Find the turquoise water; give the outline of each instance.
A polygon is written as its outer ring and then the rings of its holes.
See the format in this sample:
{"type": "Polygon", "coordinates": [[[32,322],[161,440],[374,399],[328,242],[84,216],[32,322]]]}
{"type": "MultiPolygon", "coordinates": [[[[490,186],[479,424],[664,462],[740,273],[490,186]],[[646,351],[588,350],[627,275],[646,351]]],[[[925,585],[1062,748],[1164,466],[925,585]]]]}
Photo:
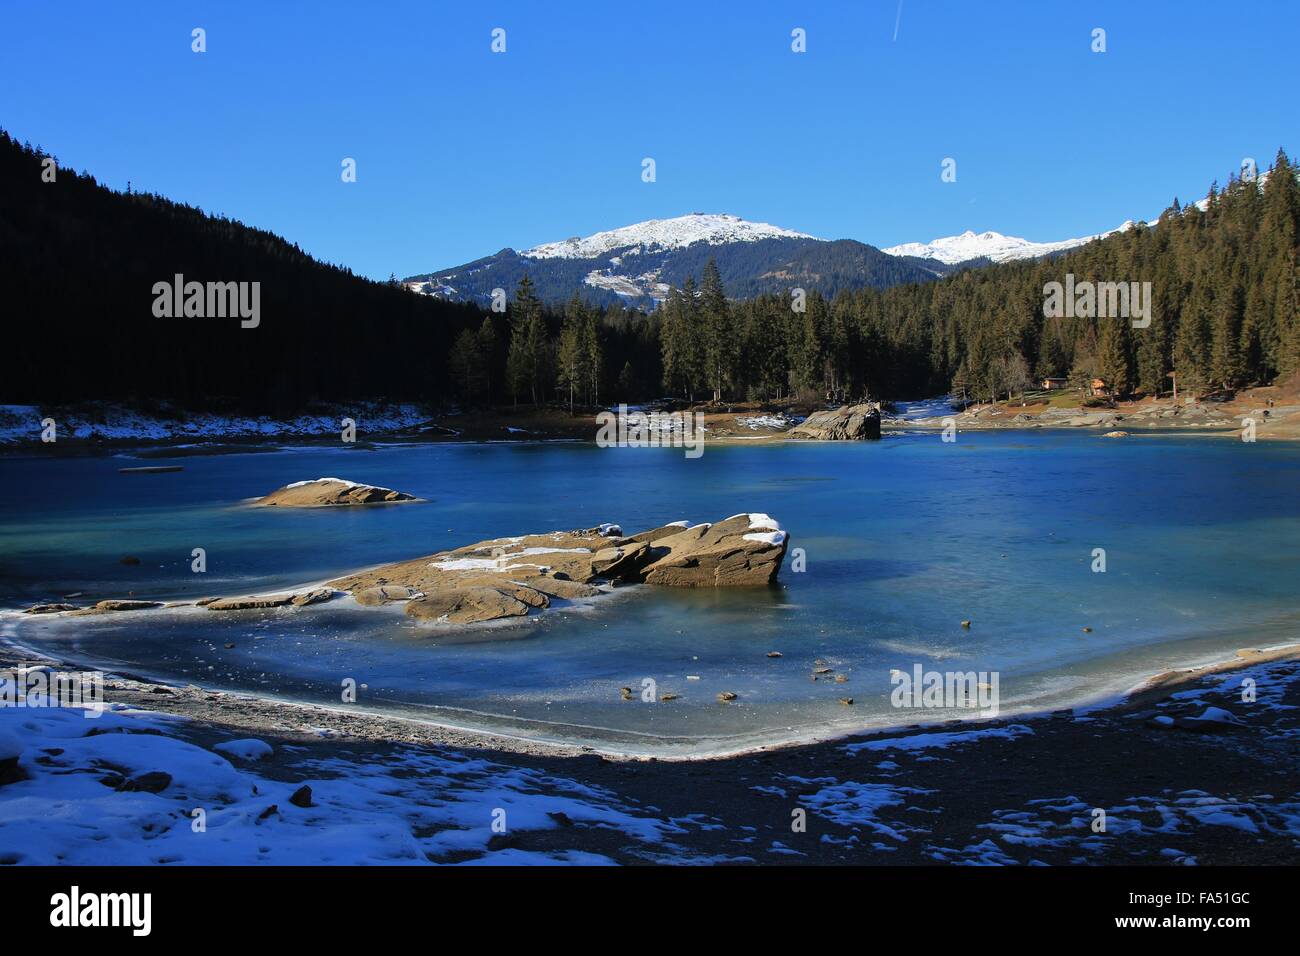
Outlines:
{"type": "Polygon", "coordinates": [[[973,713],[892,708],[890,669],[998,672],[1002,712],[1063,705],[1113,693],[1162,668],[1223,657],[1234,649],[1300,640],[1296,587],[1300,577],[1300,446],[1199,436],[1105,439],[1092,431],[963,433],[950,445],[933,433],[893,435],[878,443],[710,445],[701,459],[686,459],[680,449],[601,449],[581,443],[448,444],[296,449],[261,453],[165,457],[0,458],[0,604],[10,609],[65,595],[175,599],[268,591],[493,537],[618,522],[629,532],[681,519],[711,521],[747,510],[771,513],[806,554],[806,571],[785,569],[773,590],[683,591],[637,587],[510,625],[457,631],[411,623],[399,611],[358,609],[347,600],[304,610],[221,614],[194,609],[63,620],[5,615],[10,640],[135,672],[334,705],[345,677],[363,684],[357,707],[555,739],[580,739],[643,752],[695,753],[881,723],[916,723],[973,713]],[[331,510],[249,509],[243,502],[287,482],[332,475],[394,487],[429,500],[423,504],[331,510]],[[623,702],[618,689],[646,680],[680,699],[667,703],[623,702]],[[120,466],[183,464],[181,473],[122,475],[120,466]],[[817,660],[848,676],[847,684],[809,679],[817,660]],[[206,574],[189,570],[196,546],[207,552],[206,574]],[[1093,574],[1093,548],[1105,548],[1107,571],[1093,574]],[[720,690],[740,695],[731,705],[715,701],[720,690]]]}

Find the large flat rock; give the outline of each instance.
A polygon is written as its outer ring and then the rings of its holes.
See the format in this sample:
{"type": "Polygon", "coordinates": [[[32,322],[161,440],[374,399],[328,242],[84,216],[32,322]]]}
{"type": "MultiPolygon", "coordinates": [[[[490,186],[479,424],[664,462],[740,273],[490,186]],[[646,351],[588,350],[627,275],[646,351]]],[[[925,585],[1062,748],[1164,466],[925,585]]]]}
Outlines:
{"type": "Polygon", "coordinates": [[[299,507],[318,507],[397,503],[418,501],[415,496],[379,486],[370,485],[337,478],[321,478],[289,484],[273,491],[253,503],[259,506],[299,507]]]}

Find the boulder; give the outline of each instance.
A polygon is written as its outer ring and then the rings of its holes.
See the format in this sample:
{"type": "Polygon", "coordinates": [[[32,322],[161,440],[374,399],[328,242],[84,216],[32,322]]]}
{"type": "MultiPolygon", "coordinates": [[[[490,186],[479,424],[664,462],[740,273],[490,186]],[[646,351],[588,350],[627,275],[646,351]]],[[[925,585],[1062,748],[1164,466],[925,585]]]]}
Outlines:
{"type": "Polygon", "coordinates": [[[252,596],[219,599],[204,605],[208,610],[222,611],[237,610],[264,609],[290,605],[295,595],[290,594],[276,594],[278,595],[252,596]]]}
{"type": "Polygon", "coordinates": [[[510,595],[491,587],[465,587],[446,591],[411,600],[406,606],[405,613],[418,619],[457,624],[473,623],[528,614],[529,606],[510,595]]]}
{"type": "Polygon", "coordinates": [[[664,586],[683,587],[761,586],[775,582],[788,544],[788,536],[768,515],[753,513],[737,515],[712,525],[698,525],[679,534],[657,540],[652,547],[656,557],[643,571],[645,583],[664,586]]]}
{"type": "Polygon", "coordinates": [[[787,434],[796,437],[815,440],[872,440],[881,438],[881,420],[879,406],[874,403],[862,403],[814,413],[787,434]]]}
{"type": "Polygon", "coordinates": [[[30,614],[43,614],[58,613],[66,611],[72,611],[77,609],[76,605],[65,603],[46,603],[42,604],[37,604],[25,609],[23,613],[30,614]]]}
{"type": "Polygon", "coordinates": [[[364,484],[337,478],[321,478],[312,480],[296,482],[277,489],[254,502],[258,506],[311,507],[341,506],[384,503],[414,502],[418,500],[415,496],[383,487],[364,484]]]}
{"type": "Polygon", "coordinates": [[[335,592],[332,588],[318,588],[305,592],[296,594],[292,597],[291,602],[294,606],[304,606],[329,600],[333,597],[335,592]]]}
{"type": "Polygon", "coordinates": [[[99,601],[91,607],[72,612],[75,616],[94,615],[115,612],[140,610],[157,608],[162,606],[162,602],[125,599],[111,599],[99,601]]]}

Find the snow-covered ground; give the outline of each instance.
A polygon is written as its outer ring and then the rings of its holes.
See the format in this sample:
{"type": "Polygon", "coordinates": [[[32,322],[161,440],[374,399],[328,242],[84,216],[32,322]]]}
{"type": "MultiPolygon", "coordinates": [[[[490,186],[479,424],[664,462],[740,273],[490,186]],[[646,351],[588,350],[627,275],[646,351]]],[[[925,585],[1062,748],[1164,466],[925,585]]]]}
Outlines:
{"type": "Polygon", "coordinates": [[[782,413],[762,414],[736,418],[736,425],[747,428],[751,430],[764,429],[772,429],[783,430],[795,426],[804,420],[802,416],[790,416],[782,413]]]}
{"type": "Polygon", "coordinates": [[[205,747],[189,739],[196,727],[185,719],[115,705],[92,720],[74,707],[0,706],[0,763],[16,754],[24,779],[0,785],[0,864],[54,865],[241,864],[423,864],[445,862],[508,864],[608,864],[608,856],[577,849],[530,851],[510,846],[510,834],[584,826],[607,830],[656,859],[674,858],[679,852],[670,839],[691,823],[658,818],[623,802],[609,792],[571,780],[458,753],[399,747],[381,753],[341,740],[325,759],[306,747],[239,737],[205,747]]]}
{"type": "Polygon", "coordinates": [[[151,414],[119,405],[104,405],[68,410],[27,405],[0,405],[0,444],[41,443],[46,418],[55,421],[55,438],[152,441],[302,438],[341,434],[342,418],[349,418],[356,422],[356,436],[385,434],[416,426],[428,420],[428,414],[417,406],[409,404],[358,403],[353,405],[332,407],[320,414],[284,418],[218,415],[206,413],[151,414]]]}

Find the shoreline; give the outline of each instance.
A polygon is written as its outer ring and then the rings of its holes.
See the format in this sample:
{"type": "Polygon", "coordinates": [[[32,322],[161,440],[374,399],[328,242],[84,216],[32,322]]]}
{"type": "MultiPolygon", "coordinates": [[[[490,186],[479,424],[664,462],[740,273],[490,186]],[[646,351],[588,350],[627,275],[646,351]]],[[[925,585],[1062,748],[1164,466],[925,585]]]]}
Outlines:
{"type": "Polygon", "coordinates": [[[106,699],[106,703],[120,703],[173,714],[201,722],[228,723],[231,703],[239,704],[241,717],[234,725],[253,731],[280,733],[322,729],[345,736],[398,743],[465,747],[508,753],[560,756],[595,755],[611,761],[688,763],[727,760],[791,749],[830,746],[860,739],[886,738],[910,731],[932,732],[941,727],[959,727],[964,731],[977,731],[1012,721],[1040,721],[1065,712],[1083,716],[1104,713],[1119,715],[1148,706],[1206,678],[1256,666],[1300,659],[1300,642],[1237,650],[1232,656],[1194,665],[1178,666],[1123,683],[1129,688],[1122,692],[1103,691],[1071,704],[1003,711],[994,716],[937,716],[927,720],[871,725],[850,729],[827,727],[791,737],[690,754],[640,752],[609,746],[490,729],[382,711],[314,703],[246,691],[228,690],[133,673],[129,664],[119,668],[87,667],[94,657],[80,661],[50,653],[15,641],[12,626],[0,629],[0,671],[39,666],[68,670],[101,670],[105,678],[106,699]]]}

